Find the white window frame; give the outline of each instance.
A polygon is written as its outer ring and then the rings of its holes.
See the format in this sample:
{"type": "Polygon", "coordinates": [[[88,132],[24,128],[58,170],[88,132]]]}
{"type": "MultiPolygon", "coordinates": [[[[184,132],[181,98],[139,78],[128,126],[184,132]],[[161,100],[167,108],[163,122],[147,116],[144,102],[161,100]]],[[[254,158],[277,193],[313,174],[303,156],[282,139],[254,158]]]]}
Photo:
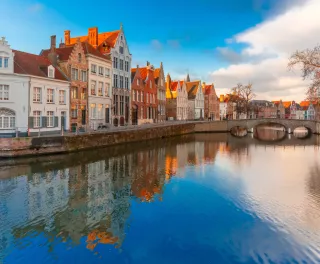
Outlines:
{"type": "Polygon", "coordinates": [[[47,127],[54,127],[54,120],[55,122],[54,118],[55,120],[54,115],[54,111],[47,111],[47,127]]]}
{"type": "Polygon", "coordinates": [[[79,72],[77,68],[72,68],[71,71],[71,79],[74,80],[78,80],[79,78],[79,72]]]}
{"type": "Polygon", "coordinates": [[[9,92],[10,90],[9,85],[1,85],[0,83],[0,101],[9,101],[9,92]]]}
{"type": "Polygon", "coordinates": [[[48,88],[47,91],[47,103],[51,103],[50,104],[54,103],[54,89],[50,88],[48,88]]]}
{"type": "Polygon", "coordinates": [[[81,81],[86,82],[87,80],[87,71],[83,70],[81,70],[81,81]]]}
{"type": "Polygon", "coordinates": [[[97,73],[96,70],[97,65],[95,64],[91,64],[91,72],[92,74],[96,74],[97,73]]]}
{"type": "Polygon", "coordinates": [[[99,82],[98,85],[98,94],[96,95],[100,96],[103,96],[103,88],[104,90],[103,82],[99,82]],[[101,89],[101,94],[100,91],[100,87],[101,89]]]}
{"type": "Polygon", "coordinates": [[[105,77],[110,77],[110,69],[109,68],[105,68],[105,77]]]}
{"type": "Polygon", "coordinates": [[[41,111],[33,111],[33,124],[34,128],[40,128],[41,126],[41,111]]]}
{"type": "Polygon", "coordinates": [[[96,96],[97,93],[96,88],[96,81],[91,81],[90,90],[90,95],[92,96],[96,96]],[[93,88],[94,85],[94,89],[93,88]],[[94,94],[93,92],[94,91],[94,94]]]}
{"type": "Polygon", "coordinates": [[[104,96],[106,97],[110,97],[110,83],[105,83],[104,90],[104,96]]]}
{"type": "Polygon", "coordinates": [[[66,104],[66,91],[64,90],[59,90],[59,104],[66,104]]]}
{"type": "Polygon", "coordinates": [[[4,63],[3,61],[4,68],[8,68],[9,66],[9,57],[4,57],[4,63]]]}
{"type": "Polygon", "coordinates": [[[104,67],[100,66],[99,65],[98,72],[100,76],[103,76],[104,74],[104,67]]]}
{"type": "Polygon", "coordinates": [[[42,88],[40,87],[33,87],[33,102],[37,103],[41,103],[42,101],[42,88]]]}
{"type": "Polygon", "coordinates": [[[91,117],[92,119],[96,119],[96,105],[97,104],[93,103],[91,105],[90,103],[91,117]]]}

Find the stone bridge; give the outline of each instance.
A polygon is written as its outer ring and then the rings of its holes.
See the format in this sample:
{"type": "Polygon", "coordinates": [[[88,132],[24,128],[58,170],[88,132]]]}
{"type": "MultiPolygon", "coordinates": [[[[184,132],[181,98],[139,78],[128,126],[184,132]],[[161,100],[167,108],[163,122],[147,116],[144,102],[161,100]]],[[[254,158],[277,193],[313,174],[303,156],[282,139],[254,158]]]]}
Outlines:
{"type": "Polygon", "coordinates": [[[307,128],[310,133],[314,133],[319,134],[320,132],[320,123],[317,121],[309,120],[287,119],[245,119],[243,120],[228,120],[227,123],[227,127],[228,131],[235,127],[240,127],[245,128],[249,131],[253,131],[257,126],[264,125],[270,125],[277,124],[283,126],[286,131],[286,132],[291,133],[298,127],[303,127],[307,128]]]}

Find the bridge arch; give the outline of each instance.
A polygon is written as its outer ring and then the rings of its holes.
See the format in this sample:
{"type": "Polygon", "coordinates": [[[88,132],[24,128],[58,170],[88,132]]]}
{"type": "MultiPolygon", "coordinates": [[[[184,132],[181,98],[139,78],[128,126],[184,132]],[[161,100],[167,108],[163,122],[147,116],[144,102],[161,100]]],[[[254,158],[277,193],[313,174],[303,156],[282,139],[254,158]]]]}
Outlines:
{"type": "Polygon", "coordinates": [[[274,118],[276,119],[254,119],[232,120],[228,120],[228,131],[231,131],[232,128],[237,126],[245,128],[249,131],[251,131],[257,127],[257,126],[264,125],[274,124],[283,126],[288,133],[293,133],[294,129],[298,127],[306,127],[311,134],[316,132],[316,121],[308,120],[283,119],[278,119],[274,118]]]}

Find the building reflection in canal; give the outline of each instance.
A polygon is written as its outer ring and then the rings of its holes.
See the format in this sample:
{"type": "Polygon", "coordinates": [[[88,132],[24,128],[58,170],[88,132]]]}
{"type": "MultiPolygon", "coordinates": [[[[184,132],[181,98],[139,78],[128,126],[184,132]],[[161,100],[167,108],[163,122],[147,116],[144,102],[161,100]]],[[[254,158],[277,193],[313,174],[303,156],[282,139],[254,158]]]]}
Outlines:
{"type": "MultiPolygon", "coordinates": [[[[235,164],[247,164],[251,159],[251,148],[256,144],[260,144],[258,140],[247,137],[245,139],[235,138],[226,134],[199,134],[185,136],[169,140],[152,141],[152,144],[133,144],[129,147],[122,146],[94,151],[90,151],[65,155],[22,160],[15,162],[9,161],[7,165],[1,164],[1,174],[11,176],[6,179],[0,180],[0,222],[4,223],[0,228],[0,261],[9,254],[13,244],[28,248],[33,242],[29,236],[43,236],[47,241],[48,251],[53,253],[58,240],[71,245],[78,245],[84,240],[89,251],[97,252],[98,245],[104,245],[108,244],[116,248],[121,248],[125,240],[132,199],[138,202],[144,203],[163,200],[164,186],[174,177],[184,177],[186,169],[190,166],[198,167],[205,164],[215,164],[218,155],[221,162],[225,157],[232,158],[235,164]]],[[[320,209],[319,165],[310,174],[309,186],[310,192],[315,193],[314,198],[320,209]]],[[[283,130],[257,129],[255,135],[261,139],[275,141],[276,137],[283,137],[283,130]]],[[[317,139],[313,137],[305,141],[313,145],[318,144],[317,139]]],[[[287,146],[291,144],[285,136],[287,146]]]]}

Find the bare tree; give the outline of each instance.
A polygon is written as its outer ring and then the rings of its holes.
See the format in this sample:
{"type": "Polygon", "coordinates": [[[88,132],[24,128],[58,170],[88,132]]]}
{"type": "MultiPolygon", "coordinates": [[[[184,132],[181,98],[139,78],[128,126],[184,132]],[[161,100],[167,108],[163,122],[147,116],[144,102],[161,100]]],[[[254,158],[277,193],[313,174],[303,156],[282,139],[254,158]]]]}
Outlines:
{"type": "Polygon", "coordinates": [[[312,81],[306,92],[306,99],[312,101],[320,102],[320,97],[319,99],[320,91],[320,45],[319,45],[312,49],[308,49],[301,51],[297,51],[290,56],[288,66],[289,70],[293,70],[294,67],[299,65],[301,66],[302,76],[304,80],[308,79],[312,81]]]}
{"type": "Polygon", "coordinates": [[[251,83],[246,84],[248,85],[244,85],[240,83],[238,83],[236,87],[232,88],[231,91],[230,101],[236,103],[236,107],[237,113],[242,113],[246,114],[247,118],[248,118],[251,107],[250,101],[256,96],[253,92],[253,84],[251,83]]]}

